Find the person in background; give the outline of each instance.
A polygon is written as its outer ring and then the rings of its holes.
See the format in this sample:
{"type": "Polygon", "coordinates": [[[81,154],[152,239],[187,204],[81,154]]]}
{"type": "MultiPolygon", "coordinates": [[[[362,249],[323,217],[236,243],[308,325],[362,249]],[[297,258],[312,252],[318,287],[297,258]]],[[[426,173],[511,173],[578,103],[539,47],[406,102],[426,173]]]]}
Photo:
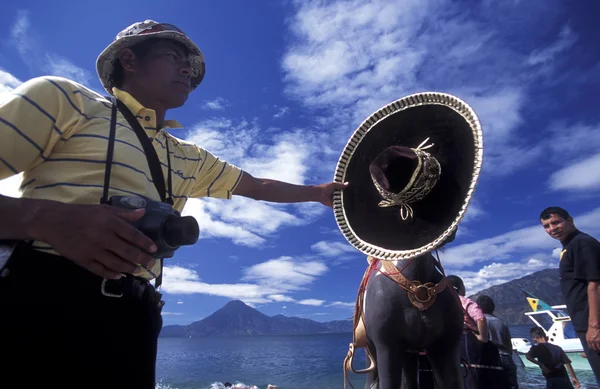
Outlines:
{"type": "Polygon", "coordinates": [[[600,386],[600,242],[593,237],[577,229],[573,219],[567,211],[560,207],[550,207],[543,210],[540,215],[540,222],[547,234],[561,243],[563,249],[560,255],[559,271],[561,288],[573,326],[581,342],[588,361],[595,376],[597,385],[600,386]]]}
{"type": "Polygon", "coordinates": [[[468,375],[465,379],[465,389],[477,388],[496,389],[506,389],[508,386],[508,380],[502,366],[498,350],[496,346],[491,342],[489,342],[489,332],[486,318],[483,312],[477,303],[471,299],[466,297],[466,290],[463,280],[454,274],[447,277],[449,283],[457,294],[459,298],[464,311],[464,327],[461,342],[461,357],[469,364],[468,375]]]}
{"type": "Polygon", "coordinates": [[[458,295],[464,311],[464,326],[465,331],[469,331],[474,334],[477,339],[481,342],[488,342],[489,338],[487,322],[486,318],[478,304],[474,301],[466,297],[466,290],[462,279],[455,275],[449,275],[447,278],[450,284],[458,295]]]}
{"type": "Polygon", "coordinates": [[[476,303],[478,304],[485,316],[487,323],[489,339],[498,349],[502,365],[506,372],[510,389],[518,389],[517,372],[517,368],[512,357],[513,349],[512,351],[511,334],[509,328],[504,322],[494,315],[495,304],[492,298],[486,295],[481,295],[476,299],[476,303]]]}
{"type": "Polygon", "coordinates": [[[580,384],[571,365],[571,361],[561,347],[547,342],[547,337],[544,331],[541,327],[535,327],[530,330],[531,338],[535,343],[527,353],[526,358],[533,363],[541,367],[542,373],[546,380],[546,389],[573,389],[573,385],[578,389],[580,388],[580,384]],[[567,373],[567,369],[572,377],[572,385],[567,373]]]}

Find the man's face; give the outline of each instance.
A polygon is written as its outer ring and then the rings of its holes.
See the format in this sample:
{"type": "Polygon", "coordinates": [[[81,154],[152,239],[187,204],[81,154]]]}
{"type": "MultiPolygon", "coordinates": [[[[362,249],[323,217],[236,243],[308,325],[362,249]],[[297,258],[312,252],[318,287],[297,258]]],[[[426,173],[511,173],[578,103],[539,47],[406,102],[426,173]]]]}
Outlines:
{"type": "Polygon", "coordinates": [[[173,42],[165,41],[159,41],[151,47],[149,52],[141,61],[136,76],[140,85],[143,85],[147,93],[152,97],[163,102],[167,109],[180,107],[185,103],[191,90],[191,86],[190,78],[192,75],[192,69],[189,63],[188,55],[182,47],[173,42]]]}
{"type": "Polygon", "coordinates": [[[533,342],[538,343],[539,343],[543,342],[543,338],[539,337],[535,335],[532,335],[531,338],[533,342]]]}
{"type": "Polygon", "coordinates": [[[553,238],[561,241],[569,236],[575,229],[572,218],[566,220],[562,217],[555,214],[551,214],[549,219],[541,219],[541,223],[547,233],[553,238]]]}

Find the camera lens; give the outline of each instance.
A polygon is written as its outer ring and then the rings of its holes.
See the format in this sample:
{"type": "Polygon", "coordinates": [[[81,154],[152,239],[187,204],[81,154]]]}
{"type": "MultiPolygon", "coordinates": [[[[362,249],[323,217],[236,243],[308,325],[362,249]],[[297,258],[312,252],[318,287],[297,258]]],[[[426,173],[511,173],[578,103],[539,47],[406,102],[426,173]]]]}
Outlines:
{"type": "Polygon", "coordinates": [[[191,216],[179,217],[173,216],[169,216],[165,221],[162,229],[164,241],[171,247],[177,247],[183,245],[191,245],[197,242],[199,235],[199,227],[195,218],[191,216]]]}

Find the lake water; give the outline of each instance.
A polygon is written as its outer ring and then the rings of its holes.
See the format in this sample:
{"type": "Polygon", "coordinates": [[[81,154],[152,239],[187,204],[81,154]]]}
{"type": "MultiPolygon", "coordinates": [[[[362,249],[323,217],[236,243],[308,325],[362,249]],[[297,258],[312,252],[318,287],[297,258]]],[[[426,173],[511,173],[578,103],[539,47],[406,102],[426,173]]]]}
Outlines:
{"type": "MultiPolygon", "coordinates": [[[[256,385],[263,389],[269,384],[278,385],[280,389],[335,389],[343,387],[342,363],[352,339],[351,334],[328,334],[324,335],[302,335],[294,336],[215,338],[160,338],[157,365],[158,389],[221,389],[220,383],[228,381],[232,383],[240,382],[250,385],[256,385]]],[[[522,389],[545,388],[545,382],[539,369],[519,367],[519,382],[522,389]]],[[[575,371],[582,384],[582,388],[595,388],[593,374],[589,371],[575,371]]],[[[528,337],[529,325],[523,326],[511,326],[512,337],[528,337]]],[[[364,387],[364,376],[351,375],[351,382],[358,389],[364,387]]],[[[363,351],[355,361],[355,367],[360,368],[364,366],[363,351]]]]}

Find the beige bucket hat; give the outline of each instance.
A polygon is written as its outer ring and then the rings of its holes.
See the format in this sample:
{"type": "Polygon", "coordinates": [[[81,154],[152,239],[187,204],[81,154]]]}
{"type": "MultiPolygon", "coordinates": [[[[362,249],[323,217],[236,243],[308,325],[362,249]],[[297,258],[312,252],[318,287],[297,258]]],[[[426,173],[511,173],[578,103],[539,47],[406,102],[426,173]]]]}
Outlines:
{"type": "Polygon", "coordinates": [[[201,82],[205,74],[205,62],[203,54],[197,45],[179,28],[171,24],[161,23],[151,20],[146,20],[143,22],[138,22],[131,25],[120,32],[112,43],[104,49],[97,59],[97,73],[104,87],[110,95],[114,86],[113,74],[115,62],[120,51],[124,48],[130,47],[145,40],[153,38],[170,39],[178,42],[184,45],[189,51],[189,60],[193,70],[191,82],[191,89],[194,90],[201,82]]]}

